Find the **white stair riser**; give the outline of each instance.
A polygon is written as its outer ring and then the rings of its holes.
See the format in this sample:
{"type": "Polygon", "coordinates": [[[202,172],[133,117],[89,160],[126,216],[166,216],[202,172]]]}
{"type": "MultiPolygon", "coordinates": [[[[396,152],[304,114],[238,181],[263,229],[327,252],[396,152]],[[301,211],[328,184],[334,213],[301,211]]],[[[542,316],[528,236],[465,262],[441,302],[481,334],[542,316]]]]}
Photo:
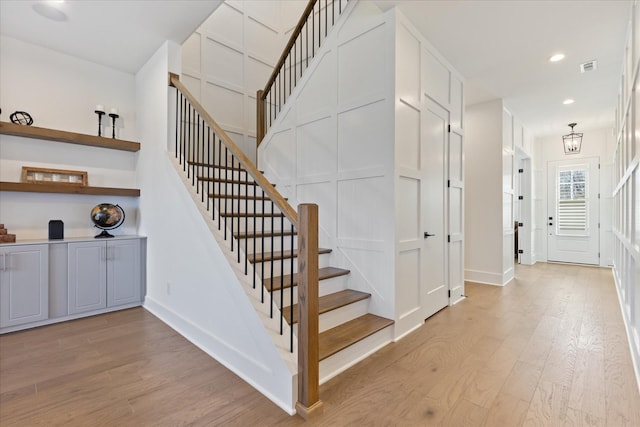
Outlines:
{"type": "MultiPolygon", "coordinates": [[[[337,326],[364,315],[368,313],[369,299],[358,301],[325,313],[322,313],[319,317],[319,332],[323,332],[337,326]]],[[[294,332],[297,336],[298,330],[298,326],[297,322],[294,326],[294,332]]]]}
{"type": "Polygon", "coordinates": [[[291,245],[293,242],[293,248],[297,249],[297,236],[283,236],[285,237],[275,236],[274,238],[268,237],[262,238],[256,237],[254,243],[254,238],[250,237],[246,239],[239,239],[238,241],[241,247],[243,248],[247,247],[247,252],[249,253],[271,252],[272,244],[273,244],[274,251],[279,251],[283,248],[286,250],[291,250],[291,245]]]}
{"type": "Polygon", "coordinates": [[[393,341],[393,325],[391,325],[329,357],[320,362],[320,384],[324,383],[388,344],[393,341]]]}
{"type": "MultiPolygon", "coordinates": [[[[255,230],[260,231],[280,230],[282,223],[280,218],[274,218],[272,223],[271,218],[265,218],[264,222],[259,218],[254,222],[252,217],[249,217],[247,221],[243,218],[222,217],[222,223],[227,225],[227,226],[230,231],[232,226],[234,231],[251,231],[255,230]]],[[[284,219],[284,230],[290,230],[291,226],[288,220],[284,219]]],[[[216,214],[215,221],[218,221],[218,215],[216,214]]]]}
{"type": "MultiPolygon", "coordinates": [[[[345,275],[319,281],[319,295],[322,296],[338,292],[347,288],[348,275],[345,275]]],[[[283,297],[285,302],[290,301],[290,296],[292,291],[291,288],[285,288],[283,297]]],[[[298,287],[294,285],[293,290],[294,305],[297,301],[298,297],[297,292],[298,287]]],[[[274,291],[274,299],[280,301],[280,291],[274,291]]],[[[284,304],[288,306],[288,303],[284,304]]]]}
{"type": "MultiPolygon", "coordinates": [[[[283,270],[285,275],[291,272],[291,259],[285,259],[283,263],[279,260],[269,261],[262,263],[255,263],[254,267],[257,272],[259,277],[269,278],[271,276],[271,272],[273,269],[273,276],[280,276],[283,270]],[[264,277],[262,274],[262,264],[264,264],[264,277]]],[[[319,268],[328,267],[329,265],[330,254],[321,254],[319,257],[319,268]]],[[[293,258],[293,264],[294,272],[297,272],[297,258],[293,258]]]]}
{"type": "MultiPolygon", "coordinates": [[[[270,201],[264,201],[264,207],[262,201],[259,200],[255,202],[252,200],[225,199],[211,198],[209,200],[210,205],[214,206],[216,210],[223,212],[260,213],[265,212],[269,214],[272,213],[272,202],[270,201]]],[[[273,208],[273,213],[277,214],[281,212],[275,205],[273,208]]],[[[285,218],[285,222],[288,223],[288,222],[285,218]]],[[[258,217],[257,221],[261,219],[258,217]]],[[[206,198],[204,203],[206,204],[206,198]]]]}

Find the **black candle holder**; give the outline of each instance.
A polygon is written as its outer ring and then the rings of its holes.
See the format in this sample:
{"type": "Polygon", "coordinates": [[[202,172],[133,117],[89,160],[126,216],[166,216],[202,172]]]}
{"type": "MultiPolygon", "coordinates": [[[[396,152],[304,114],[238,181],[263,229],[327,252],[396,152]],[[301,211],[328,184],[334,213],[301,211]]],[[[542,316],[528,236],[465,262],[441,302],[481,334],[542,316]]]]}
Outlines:
{"type": "Polygon", "coordinates": [[[119,118],[119,115],[114,113],[109,113],[109,117],[113,118],[112,119],[112,138],[114,139],[116,138],[115,133],[115,128],[116,130],[115,123],[117,118],[119,118]]]}
{"type": "Polygon", "coordinates": [[[104,111],[98,110],[93,111],[98,115],[98,136],[101,136],[101,130],[102,124],[101,126],[102,117],[105,113],[104,111]]]}

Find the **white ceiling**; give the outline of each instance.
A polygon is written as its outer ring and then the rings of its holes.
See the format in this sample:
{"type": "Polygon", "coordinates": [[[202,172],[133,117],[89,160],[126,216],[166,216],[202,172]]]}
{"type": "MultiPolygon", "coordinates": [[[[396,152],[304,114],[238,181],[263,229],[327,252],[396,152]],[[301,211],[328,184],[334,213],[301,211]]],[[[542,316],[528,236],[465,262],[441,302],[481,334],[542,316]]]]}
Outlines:
{"type": "MultiPolygon", "coordinates": [[[[578,122],[577,131],[612,126],[621,72],[624,47],[631,10],[631,0],[509,1],[472,0],[468,1],[444,0],[375,0],[385,10],[396,5],[467,80],[466,97],[467,105],[502,97],[515,115],[538,136],[568,133],[567,122],[578,122]],[[598,60],[598,69],[588,74],[579,74],[579,64],[594,59],[598,60]],[[567,54],[563,62],[551,64],[546,59],[558,50],[567,54]],[[568,106],[561,105],[565,98],[575,98],[575,104],[568,106]]],[[[55,22],[33,12],[33,4],[42,2],[22,0],[0,0],[0,33],[134,74],[166,39],[182,43],[223,0],[167,0],[89,1],[69,0],[57,5],[67,16],[67,21],[55,22]]]]}
{"type": "Polygon", "coordinates": [[[376,1],[383,10],[396,5],[467,80],[466,97],[467,105],[502,97],[517,117],[538,136],[568,133],[567,123],[578,122],[577,131],[613,126],[619,84],[622,73],[624,48],[631,11],[631,1],[612,0],[528,1],[451,0],[441,1],[432,0],[376,1]],[[598,61],[598,69],[588,74],[580,74],[579,64],[594,59],[598,61]],[[557,52],[564,52],[567,58],[557,63],[548,63],[548,57],[557,52]],[[574,105],[564,106],[562,101],[567,98],[575,99],[574,105]]]}
{"type": "Polygon", "coordinates": [[[98,0],[68,0],[64,2],[17,0],[0,0],[0,33],[22,40],[130,73],[135,73],[167,39],[182,44],[223,0],[163,0],[159,1],[139,0],[114,1],[98,0]],[[63,12],[68,18],[64,21],[56,21],[43,17],[34,11],[33,6],[38,4],[53,7],[63,12]]]}

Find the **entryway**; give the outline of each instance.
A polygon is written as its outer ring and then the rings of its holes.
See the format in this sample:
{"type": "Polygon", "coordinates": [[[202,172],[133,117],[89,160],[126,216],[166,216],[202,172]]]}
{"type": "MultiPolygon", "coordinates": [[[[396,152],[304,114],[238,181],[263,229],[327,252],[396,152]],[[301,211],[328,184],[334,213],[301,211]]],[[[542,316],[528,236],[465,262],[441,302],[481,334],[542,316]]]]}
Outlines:
{"type": "Polygon", "coordinates": [[[547,193],[548,197],[547,222],[547,257],[548,261],[599,265],[599,208],[598,204],[599,192],[599,158],[595,157],[555,161],[549,161],[548,166],[547,193]]]}

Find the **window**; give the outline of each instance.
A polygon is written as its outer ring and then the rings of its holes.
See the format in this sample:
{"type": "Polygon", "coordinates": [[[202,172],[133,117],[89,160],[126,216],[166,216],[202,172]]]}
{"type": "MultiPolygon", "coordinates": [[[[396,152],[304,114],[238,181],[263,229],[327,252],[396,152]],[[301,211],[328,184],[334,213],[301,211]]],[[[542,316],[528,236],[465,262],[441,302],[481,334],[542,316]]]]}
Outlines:
{"type": "Polygon", "coordinates": [[[575,170],[558,170],[558,205],[557,220],[558,230],[587,230],[587,171],[583,169],[575,170]]]}

